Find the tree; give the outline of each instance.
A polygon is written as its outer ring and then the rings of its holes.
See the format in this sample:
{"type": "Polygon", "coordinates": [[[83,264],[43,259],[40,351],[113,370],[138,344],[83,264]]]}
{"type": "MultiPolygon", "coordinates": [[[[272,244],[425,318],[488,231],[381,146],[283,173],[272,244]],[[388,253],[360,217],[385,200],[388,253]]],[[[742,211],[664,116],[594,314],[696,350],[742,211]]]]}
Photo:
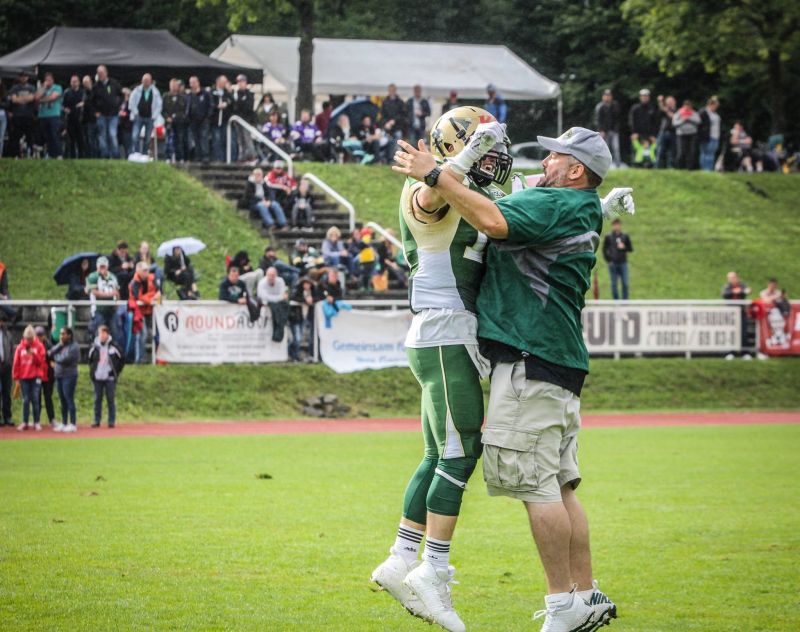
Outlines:
{"type": "Polygon", "coordinates": [[[647,57],[657,61],[662,71],[670,75],[680,72],[693,62],[700,62],[708,72],[720,72],[727,81],[743,80],[752,82],[760,77],[766,78],[771,116],[771,129],[773,133],[786,132],[786,67],[800,53],[800,4],[778,0],[719,0],[715,2],[698,2],[694,0],[626,0],[623,4],[624,15],[643,29],[639,51],[647,57]]]}

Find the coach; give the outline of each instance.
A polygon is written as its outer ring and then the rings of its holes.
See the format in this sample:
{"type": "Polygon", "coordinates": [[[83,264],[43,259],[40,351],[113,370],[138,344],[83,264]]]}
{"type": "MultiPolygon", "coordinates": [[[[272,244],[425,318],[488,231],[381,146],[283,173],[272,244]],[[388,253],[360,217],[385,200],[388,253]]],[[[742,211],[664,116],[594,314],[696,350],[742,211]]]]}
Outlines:
{"type": "MultiPolygon", "coordinates": [[[[582,336],[581,315],[602,227],[602,209],[596,190],[613,162],[608,148],[598,133],[576,126],[557,139],[538,137],[540,144],[551,152],[543,162],[544,174],[539,184],[494,202],[466,188],[449,166],[437,174],[433,156],[402,142],[395,170],[435,184],[440,195],[477,229],[491,238],[486,271],[478,300],[480,349],[493,363],[490,398],[484,435],[484,475],[490,495],[506,495],[524,502],[548,583],[544,629],[591,629],[616,614],[615,606],[593,585],[587,518],[574,492],[581,479],[577,461],[577,437],[580,426],[580,394],[588,368],[588,355],[582,336]]],[[[500,125],[490,122],[475,132],[487,146],[500,141],[504,132],[500,125]]]]}

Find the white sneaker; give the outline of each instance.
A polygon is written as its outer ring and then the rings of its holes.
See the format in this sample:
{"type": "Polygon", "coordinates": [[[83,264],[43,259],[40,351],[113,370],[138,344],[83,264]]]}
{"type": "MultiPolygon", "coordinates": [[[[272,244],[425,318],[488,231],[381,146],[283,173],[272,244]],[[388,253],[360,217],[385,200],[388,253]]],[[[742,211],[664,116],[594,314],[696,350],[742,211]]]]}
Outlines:
{"type": "Polygon", "coordinates": [[[15,428],[19,431],[23,431],[27,429],[29,424],[21,423],[15,428]]]}
{"type": "Polygon", "coordinates": [[[617,618],[617,610],[616,606],[605,593],[599,590],[597,581],[593,580],[592,584],[593,590],[592,594],[588,603],[595,611],[605,623],[606,625],[610,625],[610,619],[617,618]]]}
{"type": "Polygon", "coordinates": [[[40,423],[34,423],[34,430],[37,432],[43,431],[40,423]]]}
{"type": "Polygon", "coordinates": [[[67,424],[64,429],[63,432],[70,433],[75,433],[77,430],[77,426],[74,424],[67,424]]]}
{"type": "Polygon", "coordinates": [[[53,428],[54,432],[62,432],[66,431],[66,425],[61,423],[56,423],[53,428]]]}
{"type": "Polygon", "coordinates": [[[391,548],[389,557],[372,572],[371,580],[377,584],[405,607],[409,613],[431,623],[432,619],[430,613],[420,600],[402,583],[409,572],[421,564],[418,559],[408,565],[404,558],[396,554],[394,548],[391,548]]]}
{"type": "Polygon", "coordinates": [[[453,608],[450,592],[450,587],[455,571],[454,566],[449,566],[447,570],[435,568],[431,563],[425,560],[407,575],[403,583],[418,597],[430,613],[433,621],[449,632],[465,632],[466,626],[453,608]]]}
{"type": "Polygon", "coordinates": [[[534,614],[534,619],[546,617],[540,632],[592,632],[609,623],[608,613],[612,605],[610,602],[592,607],[576,595],[574,588],[570,596],[570,603],[558,609],[548,606],[546,601],[546,609],[538,611],[534,614]]]}

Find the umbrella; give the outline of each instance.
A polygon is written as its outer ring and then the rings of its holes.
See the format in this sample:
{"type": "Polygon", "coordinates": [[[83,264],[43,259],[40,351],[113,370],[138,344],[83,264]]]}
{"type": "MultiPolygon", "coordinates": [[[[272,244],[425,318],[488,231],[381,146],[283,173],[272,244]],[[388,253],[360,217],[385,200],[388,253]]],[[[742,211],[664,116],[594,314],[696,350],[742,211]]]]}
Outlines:
{"type": "Polygon", "coordinates": [[[373,103],[367,98],[359,98],[345,102],[336,108],[331,114],[331,121],[336,123],[336,119],[342,114],[345,114],[349,117],[352,129],[360,126],[362,118],[366,115],[369,115],[374,123],[379,110],[378,106],[373,103]]]}
{"type": "Polygon", "coordinates": [[[172,254],[174,247],[181,247],[185,255],[193,255],[200,252],[206,248],[206,245],[198,239],[191,237],[182,237],[173,239],[162,243],[157,250],[157,256],[162,257],[172,254]]]}
{"type": "Polygon", "coordinates": [[[89,259],[89,272],[96,270],[96,261],[100,254],[92,252],[83,252],[74,254],[64,259],[58,267],[53,277],[57,285],[68,285],[70,281],[70,277],[74,274],[80,274],[80,264],[83,259],[89,259]]]}

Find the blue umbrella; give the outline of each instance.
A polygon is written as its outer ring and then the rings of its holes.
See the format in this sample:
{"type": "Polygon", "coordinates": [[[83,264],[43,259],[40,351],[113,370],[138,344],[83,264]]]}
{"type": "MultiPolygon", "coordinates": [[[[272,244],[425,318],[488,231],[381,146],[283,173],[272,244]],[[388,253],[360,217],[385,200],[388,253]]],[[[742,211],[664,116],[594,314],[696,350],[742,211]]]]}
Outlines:
{"type": "Polygon", "coordinates": [[[89,259],[89,272],[96,270],[96,261],[100,254],[92,252],[85,252],[72,255],[64,259],[58,267],[53,276],[57,285],[68,285],[73,274],[80,274],[80,267],[82,259],[89,259]]]}
{"type": "Polygon", "coordinates": [[[331,112],[331,122],[335,123],[337,118],[342,114],[346,114],[350,118],[351,128],[356,128],[361,125],[361,121],[365,115],[370,115],[374,124],[379,108],[367,98],[358,98],[353,100],[344,102],[331,112]]]}

